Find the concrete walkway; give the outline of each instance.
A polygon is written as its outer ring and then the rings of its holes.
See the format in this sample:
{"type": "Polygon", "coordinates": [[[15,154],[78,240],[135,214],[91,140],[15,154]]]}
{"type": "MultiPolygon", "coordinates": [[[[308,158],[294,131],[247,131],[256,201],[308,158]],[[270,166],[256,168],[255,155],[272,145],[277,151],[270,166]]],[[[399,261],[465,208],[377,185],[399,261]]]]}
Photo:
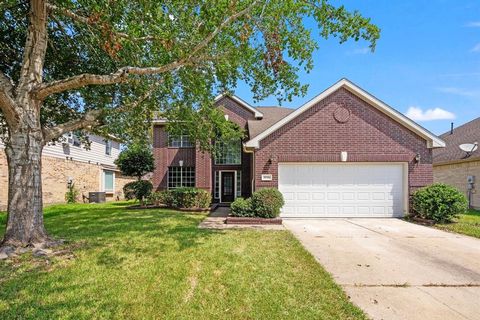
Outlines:
{"type": "Polygon", "coordinates": [[[480,319],[480,239],[463,236],[413,224],[397,219],[330,219],[296,220],[284,220],[284,224],[334,277],[335,281],[341,285],[354,303],[360,307],[373,319],[443,319],[480,319]]]}

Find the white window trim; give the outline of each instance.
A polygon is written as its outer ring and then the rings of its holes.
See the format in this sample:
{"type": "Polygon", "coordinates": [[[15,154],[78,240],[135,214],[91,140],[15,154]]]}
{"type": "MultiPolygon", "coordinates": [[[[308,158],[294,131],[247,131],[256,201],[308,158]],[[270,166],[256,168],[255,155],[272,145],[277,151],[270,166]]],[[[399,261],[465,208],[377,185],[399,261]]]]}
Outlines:
{"type": "Polygon", "coordinates": [[[167,134],[167,147],[170,148],[194,148],[195,146],[190,140],[187,134],[175,135],[167,134]],[[171,146],[171,137],[172,139],[175,137],[180,137],[180,146],[171,146]],[[184,141],[187,140],[191,144],[187,146],[184,146],[184,141]],[[183,138],[186,137],[187,137],[187,139],[183,138]]]}
{"type": "MultiPolygon", "coordinates": [[[[181,168],[180,173],[180,184],[183,185],[183,177],[184,171],[182,171],[186,168],[191,168],[193,169],[194,177],[194,187],[196,186],[195,167],[196,166],[172,166],[181,168]]],[[[170,187],[169,183],[170,167],[170,165],[167,169],[167,189],[169,190],[173,190],[179,188],[183,188],[183,186],[177,187],[170,187]]]]}
{"type": "Polygon", "coordinates": [[[233,201],[234,199],[234,202],[237,197],[237,173],[236,175],[237,170],[221,170],[219,171],[218,172],[220,177],[219,182],[219,202],[222,203],[223,203],[222,198],[222,173],[225,172],[233,172],[234,174],[234,180],[233,184],[234,188],[234,196],[233,201]]]}
{"type": "Polygon", "coordinates": [[[396,110],[359,87],[347,79],[344,78],[339,81],[302,106],[255,137],[245,143],[245,147],[260,148],[260,141],[268,136],[294,119],[298,116],[312,107],[340,88],[344,88],[363,100],[402,125],[422,137],[427,141],[427,147],[430,148],[445,147],[445,142],[437,136],[396,110]]]}
{"type": "Polygon", "coordinates": [[[102,170],[102,190],[107,194],[114,194],[116,189],[115,190],[116,184],[115,186],[116,179],[116,175],[115,171],[111,170],[102,170]],[[114,173],[113,174],[113,189],[114,190],[110,191],[105,190],[105,175],[106,171],[114,173]]]}

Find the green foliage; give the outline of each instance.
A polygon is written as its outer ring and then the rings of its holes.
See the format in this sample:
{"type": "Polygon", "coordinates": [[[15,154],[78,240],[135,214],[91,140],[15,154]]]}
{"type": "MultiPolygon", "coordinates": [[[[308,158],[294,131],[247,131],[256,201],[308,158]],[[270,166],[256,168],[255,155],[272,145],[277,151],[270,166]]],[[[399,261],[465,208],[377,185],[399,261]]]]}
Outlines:
{"type": "Polygon", "coordinates": [[[254,192],[251,199],[251,203],[252,207],[255,212],[255,216],[259,217],[268,218],[275,218],[280,214],[280,210],[284,204],[284,200],[282,195],[278,189],[274,188],[265,188],[254,192]]]}
{"type": "Polygon", "coordinates": [[[173,189],[169,191],[172,197],[172,206],[180,208],[209,208],[211,201],[211,194],[207,191],[202,189],[196,188],[179,188],[173,189]]]}
{"type": "Polygon", "coordinates": [[[163,191],[159,191],[153,192],[150,194],[148,198],[149,202],[157,206],[162,204],[170,207],[173,206],[173,197],[171,192],[167,190],[163,191]]]}
{"type": "MultiPolygon", "coordinates": [[[[79,119],[90,109],[102,110],[97,128],[88,129],[104,134],[110,133],[127,142],[147,137],[152,119],[156,113],[181,126],[206,149],[211,146],[210,141],[219,135],[238,136],[211,101],[218,92],[232,91],[241,80],[249,85],[256,101],[274,94],[281,102],[305,94],[308,88],[301,83],[298,75],[313,69],[313,55],[318,46],[314,38],[319,35],[323,38],[335,37],[342,43],[349,39],[366,41],[374,49],[381,30],[356,11],[349,12],[344,6],[330,4],[328,0],[236,1],[155,1],[64,0],[49,2],[60,8],[49,12],[47,24],[48,34],[48,46],[43,69],[44,81],[59,80],[85,73],[102,75],[114,73],[123,66],[150,67],[161,67],[188,60],[183,67],[171,69],[159,75],[129,76],[127,81],[112,85],[85,87],[53,95],[46,99],[41,109],[42,127],[53,127],[74,119],[79,119]],[[66,9],[87,21],[65,14],[66,9]],[[307,27],[304,21],[312,21],[316,27],[307,27]]],[[[28,1],[5,0],[0,5],[0,70],[18,84],[28,25],[28,1]]],[[[8,131],[0,118],[0,133],[8,131]]]]}
{"type": "Polygon", "coordinates": [[[124,175],[137,177],[140,180],[142,176],[154,170],[154,158],[150,148],[148,146],[135,144],[130,146],[119,154],[119,157],[115,160],[115,164],[117,165],[124,175]]]}
{"type": "Polygon", "coordinates": [[[230,207],[232,215],[238,217],[251,217],[255,216],[255,212],[252,207],[252,203],[251,198],[246,199],[239,197],[238,199],[237,197],[233,203],[232,202],[230,207]]]}
{"type": "Polygon", "coordinates": [[[75,188],[75,184],[73,183],[67,185],[68,190],[65,194],[65,199],[67,203],[75,203],[77,202],[77,198],[79,195],[79,190],[75,188]]]}
{"type": "Polygon", "coordinates": [[[134,198],[138,200],[143,204],[143,200],[149,196],[153,188],[153,186],[151,182],[146,180],[138,180],[140,181],[136,181],[130,182],[124,185],[123,189],[124,193],[126,199],[129,200],[134,198]]]}
{"type": "Polygon", "coordinates": [[[464,194],[454,187],[444,184],[434,184],[415,191],[412,197],[412,202],[414,210],[423,218],[427,219],[431,219],[437,222],[447,222],[458,216],[460,214],[464,214],[468,209],[468,202],[464,194]]]}

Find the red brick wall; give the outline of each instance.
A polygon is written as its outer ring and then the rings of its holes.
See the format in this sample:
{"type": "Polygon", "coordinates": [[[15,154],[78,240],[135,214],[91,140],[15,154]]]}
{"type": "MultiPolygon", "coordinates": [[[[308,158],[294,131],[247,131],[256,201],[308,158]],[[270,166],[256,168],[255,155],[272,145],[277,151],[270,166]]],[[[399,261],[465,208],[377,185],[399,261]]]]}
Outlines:
{"type": "MultiPolygon", "coordinates": [[[[213,187],[213,170],[242,170],[242,196],[249,196],[251,187],[251,155],[247,154],[242,154],[242,165],[238,166],[214,165],[209,153],[204,153],[195,148],[168,148],[168,136],[163,125],[156,125],[153,129],[153,150],[155,161],[155,169],[153,175],[152,181],[156,190],[162,190],[167,188],[168,166],[178,166],[179,160],[184,160],[184,166],[195,166],[195,181],[197,187],[212,191],[213,187]]],[[[224,97],[217,102],[217,104],[225,114],[229,115],[229,120],[245,128],[249,119],[254,119],[254,114],[250,111],[246,109],[230,98],[224,97]]]]}
{"type": "Polygon", "coordinates": [[[155,163],[155,169],[153,173],[152,181],[155,190],[162,190],[167,188],[168,168],[170,166],[178,166],[180,160],[183,160],[183,167],[196,166],[196,155],[195,148],[168,148],[168,135],[163,125],[155,125],[153,129],[153,151],[155,163]]]}
{"type": "Polygon", "coordinates": [[[409,187],[413,189],[433,182],[432,166],[432,150],[427,148],[425,140],[396,122],[345,89],[340,89],[261,141],[260,148],[255,153],[255,187],[259,188],[272,186],[277,188],[278,182],[278,163],[291,161],[306,162],[331,162],[340,161],[340,151],[348,151],[348,161],[367,162],[409,162],[409,187]],[[334,118],[334,111],[341,107],[350,109],[350,116],[347,122],[341,123],[334,118]],[[273,181],[261,181],[261,174],[273,174],[273,181]],[[413,159],[418,152],[421,156],[420,164],[416,164],[413,159]]]}

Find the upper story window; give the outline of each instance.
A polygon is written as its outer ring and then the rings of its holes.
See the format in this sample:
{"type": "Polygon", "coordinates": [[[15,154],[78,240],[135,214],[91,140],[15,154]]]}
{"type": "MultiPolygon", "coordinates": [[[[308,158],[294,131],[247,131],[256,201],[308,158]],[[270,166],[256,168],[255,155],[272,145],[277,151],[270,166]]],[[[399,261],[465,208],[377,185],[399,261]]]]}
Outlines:
{"type": "Polygon", "coordinates": [[[168,141],[168,145],[169,147],[180,148],[186,148],[193,147],[193,145],[190,140],[188,135],[169,135],[168,141]]]}
{"type": "Polygon", "coordinates": [[[110,140],[105,140],[105,154],[107,155],[111,155],[112,153],[112,141],[110,140]]]}
{"type": "Polygon", "coordinates": [[[217,142],[217,151],[215,159],[215,164],[237,165],[241,165],[241,152],[242,148],[240,139],[228,142],[217,142]]]}

